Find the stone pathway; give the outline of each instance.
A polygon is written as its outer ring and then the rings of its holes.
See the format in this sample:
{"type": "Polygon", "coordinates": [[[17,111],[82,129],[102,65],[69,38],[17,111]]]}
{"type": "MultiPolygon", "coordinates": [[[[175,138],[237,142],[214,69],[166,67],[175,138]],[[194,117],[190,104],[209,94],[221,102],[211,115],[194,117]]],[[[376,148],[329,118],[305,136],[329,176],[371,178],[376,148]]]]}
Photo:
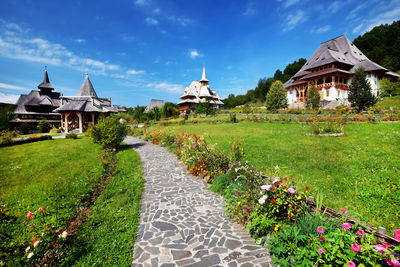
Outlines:
{"type": "Polygon", "coordinates": [[[141,210],[141,218],[134,250],[134,260],[132,266],[273,266],[266,249],[256,244],[246,231],[238,224],[232,222],[224,214],[224,205],[222,197],[208,190],[206,185],[201,179],[191,176],[173,154],[169,153],[163,148],[132,137],[127,137],[124,142],[133,146],[141,158],[144,170],[145,188],[143,194],[141,210]]]}

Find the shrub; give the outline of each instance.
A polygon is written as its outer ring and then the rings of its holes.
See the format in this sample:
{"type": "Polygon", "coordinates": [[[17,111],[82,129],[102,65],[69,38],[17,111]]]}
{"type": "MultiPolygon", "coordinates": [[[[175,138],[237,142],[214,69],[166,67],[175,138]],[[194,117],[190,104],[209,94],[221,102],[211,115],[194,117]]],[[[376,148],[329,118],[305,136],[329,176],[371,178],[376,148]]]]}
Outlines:
{"type": "Polygon", "coordinates": [[[16,135],[15,132],[11,131],[5,131],[7,130],[3,131],[2,131],[0,136],[1,140],[0,138],[0,144],[11,144],[13,141],[13,137],[17,136],[16,135]]]}
{"type": "Polygon", "coordinates": [[[231,159],[235,162],[241,161],[244,157],[245,153],[244,148],[245,148],[245,144],[243,140],[240,140],[236,139],[230,144],[231,150],[231,159]]]}
{"type": "Polygon", "coordinates": [[[77,139],[78,137],[78,135],[77,134],[73,132],[69,132],[65,137],[67,139],[77,139]]]}
{"type": "Polygon", "coordinates": [[[50,131],[50,133],[59,133],[62,131],[60,129],[53,127],[50,131]]]}
{"type": "Polygon", "coordinates": [[[314,84],[311,84],[308,89],[307,98],[306,103],[307,107],[314,109],[318,109],[320,105],[320,95],[316,88],[314,84]]]}
{"type": "Polygon", "coordinates": [[[24,122],[24,124],[23,122],[19,128],[19,131],[23,134],[28,134],[31,129],[31,127],[28,123],[24,122]]]}
{"type": "Polygon", "coordinates": [[[343,124],[334,122],[330,122],[328,121],[324,123],[313,123],[312,126],[312,134],[316,135],[323,134],[328,134],[343,133],[344,128],[343,124]]]}
{"type": "Polygon", "coordinates": [[[348,99],[351,104],[351,106],[356,108],[358,112],[367,108],[374,105],[377,101],[377,99],[372,93],[371,87],[367,79],[364,69],[361,67],[356,70],[353,78],[349,87],[349,92],[348,99]]]}
{"type": "Polygon", "coordinates": [[[100,144],[104,149],[109,150],[115,149],[119,148],[120,144],[128,133],[128,129],[126,125],[119,122],[118,117],[110,116],[100,121],[96,125],[92,125],[88,130],[87,133],[94,141],[96,143],[100,144]]]}
{"type": "Polygon", "coordinates": [[[230,122],[235,123],[239,122],[238,121],[235,113],[231,114],[230,115],[230,122]]]}
{"type": "Polygon", "coordinates": [[[42,119],[39,123],[39,125],[38,123],[39,132],[44,133],[45,133],[49,132],[52,127],[52,126],[46,119],[42,119]]]}

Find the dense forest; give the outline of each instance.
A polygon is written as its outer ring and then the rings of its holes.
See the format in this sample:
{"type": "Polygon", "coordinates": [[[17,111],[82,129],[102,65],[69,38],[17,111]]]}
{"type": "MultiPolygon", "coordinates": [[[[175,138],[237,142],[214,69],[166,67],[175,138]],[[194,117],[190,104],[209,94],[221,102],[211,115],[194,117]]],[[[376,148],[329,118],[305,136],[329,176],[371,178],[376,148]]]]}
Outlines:
{"type": "MultiPolygon", "coordinates": [[[[400,71],[400,21],[396,21],[389,25],[385,24],[375,27],[370,31],[356,38],[353,42],[369,59],[395,72],[400,71]]],[[[273,77],[266,78],[266,77],[260,79],[257,85],[254,89],[248,90],[246,94],[237,96],[230,94],[227,98],[223,100],[225,108],[230,108],[239,105],[254,103],[263,103],[271,85],[275,80],[280,80],[284,83],[292,77],[306,63],[306,59],[300,58],[299,60],[287,65],[283,72],[277,69],[273,77]]]]}
{"type": "Polygon", "coordinates": [[[395,72],[400,71],[400,20],[388,25],[389,24],[384,24],[375,27],[370,31],[356,38],[353,42],[369,59],[382,66],[395,72]]]}

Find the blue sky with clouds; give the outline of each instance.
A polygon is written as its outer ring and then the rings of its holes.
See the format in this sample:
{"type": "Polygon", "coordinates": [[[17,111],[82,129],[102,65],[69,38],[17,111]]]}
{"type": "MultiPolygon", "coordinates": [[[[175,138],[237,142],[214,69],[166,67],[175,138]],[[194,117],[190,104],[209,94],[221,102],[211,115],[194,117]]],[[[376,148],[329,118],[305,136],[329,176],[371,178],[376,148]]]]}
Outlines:
{"type": "Polygon", "coordinates": [[[308,58],[318,47],[320,43],[344,34],[351,40],[374,26],[400,19],[400,0],[339,0],[335,1],[315,0],[243,0],[239,1],[199,0],[98,0],[94,1],[82,0],[57,1],[43,0],[1,0],[0,5],[0,102],[11,102],[16,100],[19,94],[28,92],[33,89],[42,81],[44,66],[47,65],[51,82],[56,89],[67,95],[76,95],[87,71],[99,97],[112,97],[113,103],[128,106],[147,105],[151,98],[177,102],[185,87],[193,81],[201,78],[202,67],[204,63],[210,85],[223,98],[231,93],[242,94],[255,87],[259,78],[272,76],[277,68],[282,69],[289,63],[301,57],[308,58]]]}

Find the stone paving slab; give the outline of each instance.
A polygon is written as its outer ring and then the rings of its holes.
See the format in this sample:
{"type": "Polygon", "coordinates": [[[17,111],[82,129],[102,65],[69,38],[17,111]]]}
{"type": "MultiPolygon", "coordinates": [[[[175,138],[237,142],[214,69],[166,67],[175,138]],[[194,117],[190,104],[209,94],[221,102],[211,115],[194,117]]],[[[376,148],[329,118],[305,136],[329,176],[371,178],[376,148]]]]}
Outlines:
{"type": "Polygon", "coordinates": [[[257,245],[242,226],[229,220],[224,214],[224,202],[222,197],[208,190],[206,185],[201,179],[191,176],[183,166],[172,153],[167,152],[165,148],[148,143],[132,137],[128,137],[123,141],[131,146],[136,150],[141,158],[144,170],[144,178],[146,182],[141,205],[141,217],[136,240],[132,266],[203,266],[273,266],[269,255],[264,247],[257,245]]]}

